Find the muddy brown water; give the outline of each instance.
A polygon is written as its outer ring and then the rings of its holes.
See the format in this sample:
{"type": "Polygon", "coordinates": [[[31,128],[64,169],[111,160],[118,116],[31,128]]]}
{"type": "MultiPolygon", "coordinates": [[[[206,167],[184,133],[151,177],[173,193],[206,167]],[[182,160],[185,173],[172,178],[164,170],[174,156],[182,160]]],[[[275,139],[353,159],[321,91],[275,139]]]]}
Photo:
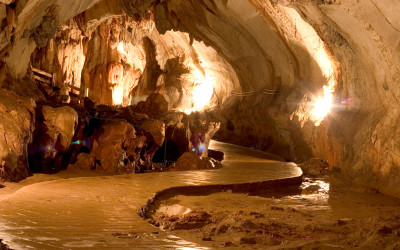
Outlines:
{"type": "Polygon", "coordinates": [[[302,175],[301,171],[295,164],[268,160],[270,156],[261,152],[241,147],[214,141],[210,147],[225,152],[225,158],[222,169],[198,171],[170,172],[128,175],[102,176],[93,176],[79,177],[85,173],[67,171],[56,175],[37,175],[20,184],[2,183],[7,187],[0,189],[0,238],[13,249],[81,249],[85,248],[102,249],[141,249],[145,248],[158,249],[207,249],[200,245],[186,241],[151,225],[136,214],[139,210],[154,193],[170,187],[181,186],[240,183],[263,181],[284,178],[292,178],[302,175]]]}

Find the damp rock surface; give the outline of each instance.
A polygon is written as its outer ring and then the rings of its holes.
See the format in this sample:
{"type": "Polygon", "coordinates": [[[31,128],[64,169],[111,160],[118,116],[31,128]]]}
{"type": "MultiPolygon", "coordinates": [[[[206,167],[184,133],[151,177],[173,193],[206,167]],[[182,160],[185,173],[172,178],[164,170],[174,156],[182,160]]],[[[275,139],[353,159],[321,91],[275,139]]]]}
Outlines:
{"type": "Polygon", "coordinates": [[[35,130],[33,136],[33,142],[29,146],[29,159],[30,169],[35,172],[51,172],[61,170],[64,153],[69,149],[75,134],[75,132],[78,126],[78,114],[73,108],[66,106],[54,108],[46,105],[38,105],[36,112],[35,130]]]}
{"type": "Polygon", "coordinates": [[[221,168],[222,166],[220,162],[211,158],[207,158],[203,157],[197,155],[192,152],[185,152],[171,168],[173,170],[193,170],[210,169],[221,168]]]}
{"type": "Polygon", "coordinates": [[[19,181],[29,176],[30,172],[28,164],[28,144],[32,142],[35,122],[35,109],[36,105],[32,99],[30,98],[21,97],[11,92],[0,89],[0,181],[19,181]]]}

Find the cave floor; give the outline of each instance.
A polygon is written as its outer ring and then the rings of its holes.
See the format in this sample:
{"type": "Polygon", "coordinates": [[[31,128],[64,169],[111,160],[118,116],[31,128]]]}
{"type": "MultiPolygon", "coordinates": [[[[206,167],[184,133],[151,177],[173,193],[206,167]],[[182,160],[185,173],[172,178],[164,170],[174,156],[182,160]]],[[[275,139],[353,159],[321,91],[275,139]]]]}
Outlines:
{"type": "Polygon", "coordinates": [[[202,196],[190,196],[180,195],[162,201],[152,216],[155,222],[166,231],[189,241],[198,243],[211,248],[250,249],[347,249],[351,248],[368,249],[400,249],[400,200],[395,198],[386,196],[371,190],[353,189],[333,177],[324,177],[316,178],[306,177],[300,187],[284,188],[246,194],[227,192],[223,192],[202,196]]]}
{"type": "Polygon", "coordinates": [[[186,248],[203,249],[203,244],[194,243],[175,236],[169,232],[160,230],[138,216],[137,212],[155,192],[176,186],[199,186],[215,184],[224,184],[258,182],[272,180],[280,178],[297,178],[301,175],[301,171],[294,163],[287,163],[270,160],[271,156],[257,151],[214,141],[211,147],[225,152],[226,158],[221,169],[197,171],[167,172],[142,174],[105,176],[97,173],[66,171],[61,172],[55,175],[45,175],[39,174],[19,183],[2,183],[5,187],[0,189],[0,238],[13,249],[50,249],[91,248],[99,249],[170,248],[186,248]]]}

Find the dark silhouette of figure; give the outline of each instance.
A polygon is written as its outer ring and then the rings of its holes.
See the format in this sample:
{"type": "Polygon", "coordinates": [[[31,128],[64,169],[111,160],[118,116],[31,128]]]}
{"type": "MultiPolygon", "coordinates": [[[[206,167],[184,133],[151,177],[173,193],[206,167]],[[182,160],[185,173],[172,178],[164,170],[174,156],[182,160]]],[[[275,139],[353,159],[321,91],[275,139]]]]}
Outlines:
{"type": "Polygon", "coordinates": [[[204,145],[203,148],[201,144],[205,142],[205,133],[201,131],[197,131],[191,134],[190,140],[193,146],[194,152],[195,153],[200,156],[202,156],[201,155],[205,148],[205,146],[204,145]]]}

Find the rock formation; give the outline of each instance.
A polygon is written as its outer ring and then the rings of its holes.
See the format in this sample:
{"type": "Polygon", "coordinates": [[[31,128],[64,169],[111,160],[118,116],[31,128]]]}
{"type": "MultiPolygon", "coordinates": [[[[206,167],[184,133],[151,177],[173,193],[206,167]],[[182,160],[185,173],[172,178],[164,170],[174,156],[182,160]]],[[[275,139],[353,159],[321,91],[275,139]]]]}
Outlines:
{"type": "Polygon", "coordinates": [[[53,108],[49,106],[38,106],[36,114],[35,130],[33,136],[33,142],[29,146],[29,163],[32,170],[36,172],[39,171],[52,172],[61,169],[64,153],[69,149],[77,127],[78,125],[78,115],[74,109],[66,106],[57,108],[53,108]]]}
{"type": "Polygon", "coordinates": [[[0,180],[5,181],[19,181],[29,176],[30,172],[28,166],[28,145],[32,140],[32,136],[35,125],[35,102],[30,98],[24,98],[12,92],[2,90],[0,93],[0,180]]]}
{"type": "MultiPolygon", "coordinates": [[[[83,123],[82,133],[77,130],[75,134],[74,151],[76,155],[76,163],[71,157],[69,168],[76,169],[96,170],[108,173],[139,173],[164,170],[172,162],[177,161],[184,153],[189,151],[189,135],[190,131],[189,127],[183,124],[183,120],[190,120],[190,117],[179,112],[171,112],[167,110],[168,104],[163,96],[159,94],[151,94],[142,105],[127,107],[126,108],[120,107],[116,109],[110,106],[100,105],[93,112],[98,116],[89,118],[89,124],[83,123]],[[168,154],[165,149],[167,144],[168,154]],[[136,113],[136,110],[140,110],[140,112],[136,113]],[[163,161],[168,159],[168,163],[163,161]],[[155,119],[157,116],[160,120],[155,119]]],[[[203,168],[213,168],[217,164],[214,160],[212,166],[209,162],[208,165],[201,164],[203,168]]],[[[210,138],[210,133],[207,133],[207,138],[210,138]]]]}
{"type": "Polygon", "coordinates": [[[200,170],[209,169],[222,168],[221,163],[211,158],[207,158],[201,157],[191,152],[185,152],[171,168],[173,170],[200,170]]]}

